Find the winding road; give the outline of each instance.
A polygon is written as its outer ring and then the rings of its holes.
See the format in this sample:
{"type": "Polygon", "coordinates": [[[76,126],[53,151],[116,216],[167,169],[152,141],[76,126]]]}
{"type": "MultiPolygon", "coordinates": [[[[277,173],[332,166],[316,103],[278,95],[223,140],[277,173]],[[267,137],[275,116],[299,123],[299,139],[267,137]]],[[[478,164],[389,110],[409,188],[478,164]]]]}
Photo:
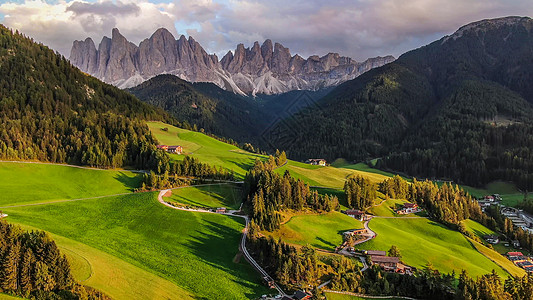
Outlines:
{"type": "MultiPolygon", "coordinates": [[[[217,213],[215,214],[221,214],[236,217],[240,217],[245,219],[245,226],[242,237],[239,247],[245,256],[248,261],[260,272],[263,277],[272,278],[255,260],[249,253],[246,247],[246,238],[249,226],[249,220],[248,216],[237,214],[241,211],[231,210],[225,213],[217,213]]],[[[162,204],[170,208],[178,210],[191,211],[195,212],[208,213],[215,213],[215,212],[209,210],[201,209],[194,209],[178,207],[172,205],[164,201],[163,197],[171,190],[185,188],[190,186],[180,187],[171,189],[161,190],[158,195],[158,201],[162,204]]],[[[282,296],[288,296],[277,283],[274,282],[274,286],[278,292],[282,296]]],[[[196,185],[193,187],[212,185],[214,184],[204,184],[202,185],[196,185]]]]}

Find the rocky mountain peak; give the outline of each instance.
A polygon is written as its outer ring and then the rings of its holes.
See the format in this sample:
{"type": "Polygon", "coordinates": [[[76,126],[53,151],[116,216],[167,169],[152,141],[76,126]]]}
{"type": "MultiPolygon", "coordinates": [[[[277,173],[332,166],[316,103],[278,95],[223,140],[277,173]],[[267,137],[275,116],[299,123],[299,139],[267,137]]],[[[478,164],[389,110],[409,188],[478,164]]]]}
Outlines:
{"type": "Polygon", "coordinates": [[[137,46],[129,41],[115,27],[110,38],[104,37],[97,49],[91,39],[73,42],[70,58],[71,62],[82,70],[107,82],[123,88],[134,86],[159,74],[168,73],[176,75],[185,80],[193,82],[212,82],[223,88],[240,94],[281,93],[296,89],[316,89],[339,84],[355,77],[375,66],[379,66],[392,61],[393,57],[379,58],[371,63],[364,62],[360,64],[350,58],[343,57],[336,53],[330,53],[322,57],[310,56],[307,60],[298,55],[292,56],[288,48],[279,43],[273,43],[269,38],[261,44],[257,41],[249,48],[239,43],[233,52],[228,51],[220,61],[216,55],[207,53],[201,45],[191,36],[187,37],[181,35],[178,40],[166,28],[160,28],[137,46]]]}

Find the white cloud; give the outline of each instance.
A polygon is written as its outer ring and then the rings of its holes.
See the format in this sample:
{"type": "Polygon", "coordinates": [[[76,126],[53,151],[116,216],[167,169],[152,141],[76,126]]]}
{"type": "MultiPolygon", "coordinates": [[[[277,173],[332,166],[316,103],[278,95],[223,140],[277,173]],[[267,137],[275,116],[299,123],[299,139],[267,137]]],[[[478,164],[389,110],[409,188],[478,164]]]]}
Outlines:
{"type": "Polygon", "coordinates": [[[159,27],[165,27],[177,36],[175,24],[179,25],[179,33],[191,35],[205,47],[208,52],[215,52],[220,55],[235,48],[236,44],[243,43],[249,47],[256,40],[262,42],[266,37],[290,47],[292,53],[299,53],[303,56],[336,52],[361,60],[371,56],[391,54],[398,55],[408,50],[425,44],[445,34],[450,34],[462,25],[482,19],[511,15],[533,15],[531,0],[362,0],[309,1],[299,0],[294,1],[274,0],[269,1],[249,0],[182,0],[149,2],[149,0],[75,0],[71,2],[59,0],[51,5],[44,0],[27,0],[0,4],[0,14],[5,14],[4,25],[18,29],[68,56],[73,40],[91,36],[97,45],[103,35],[110,35],[112,27],[117,27],[130,41],[137,43],[148,37],[159,27]]]}

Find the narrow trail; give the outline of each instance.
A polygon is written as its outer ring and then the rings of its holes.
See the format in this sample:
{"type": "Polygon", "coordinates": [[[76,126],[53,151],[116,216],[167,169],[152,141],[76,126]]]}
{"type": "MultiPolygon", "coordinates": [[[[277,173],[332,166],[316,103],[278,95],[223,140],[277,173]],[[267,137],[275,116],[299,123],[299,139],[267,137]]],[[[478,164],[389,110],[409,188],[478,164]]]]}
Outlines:
{"type": "Polygon", "coordinates": [[[0,163],[7,163],[28,164],[32,164],[49,165],[60,166],[71,167],[81,169],[100,171],[116,171],[121,172],[119,171],[138,173],[144,174],[149,172],[146,170],[138,170],[116,169],[104,169],[95,167],[91,167],[75,165],[59,163],[46,162],[34,161],[14,161],[0,160],[0,163]]]}
{"type": "MultiPolygon", "coordinates": [[[[245,226],[239,247],[245,256],[248,261],[254,266],[256,270],[260,272],[263,277],[272,278],[255,260],[249,253],[246,247],[246,237],[248,232],[249,226],[249,220],[248,216],[244,215],[239,215],[240,210],[231,210],[226,213],[217,213],[209,210],[201,209],[193,209],[178,207],[172,205],[164,201],[163,197],[170,191],[174,189],[166,189],[167,190],[161,190],[158,195],[158,201],[162,204],[170,208],[178,210],[197,212],[204,213],[209,213],[226,215],[236,217],[245,218],[245,226]]],[[[288,296],[277,283],[274,282],[274,286],[278,292],[282,296],[288,296]]],[[[175,189],[185,188],[187,187],[179,187],[175,189]]]]}

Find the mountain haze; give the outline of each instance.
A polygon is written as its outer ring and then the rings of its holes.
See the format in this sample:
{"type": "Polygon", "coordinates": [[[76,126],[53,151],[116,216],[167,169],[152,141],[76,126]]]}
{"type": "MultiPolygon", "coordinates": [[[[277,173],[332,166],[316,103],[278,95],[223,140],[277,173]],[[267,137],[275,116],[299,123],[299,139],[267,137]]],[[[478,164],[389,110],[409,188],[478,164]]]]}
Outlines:
{"type": "Polygon", "coordinates": [[[74,41],[69,60],[82,70],[106,82],[122,88],[133,87],[159,74],[172,74],[190,82],[211,82],[229,91],[244,95],[269,94],[278,94],[293,90],[317,90],[321,88],[333,86],[354,78],[371,69],[395,60],[392,56],[371,58],[363,62],[359,62],[347,57],[343,57],[336,53],[330,53],[321,57],[315,55],[305,59],[298,55],[291,55],[289,49],[278,43],[267,40],[261,45],[257,42],[250,48],[245,48],[243,44],[239,44],[234,52],[229,51],[220,61],[215,54],[210,55],[191,37],[187,38],[182,35],[176,40],[168,30],[160,28],[151,37],[143,41],[137,46],[121,35],[118,29],[113,29],[111,38],[104,37],[97,49],[95,43],[89,38],[83,41],[74,41]]]}

